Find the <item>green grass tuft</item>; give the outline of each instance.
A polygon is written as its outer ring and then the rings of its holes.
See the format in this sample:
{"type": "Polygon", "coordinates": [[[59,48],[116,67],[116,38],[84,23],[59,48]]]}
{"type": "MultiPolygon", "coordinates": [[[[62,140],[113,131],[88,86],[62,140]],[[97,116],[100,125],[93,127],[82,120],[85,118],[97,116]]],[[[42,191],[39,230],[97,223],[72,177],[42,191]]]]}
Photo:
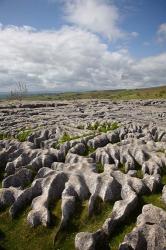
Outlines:
{"type": "Polygon", "coordinates": [[[118,169],[123,173],[126,173],[125,166],[125,164],[121,164],[120,162],[118,169]]]}
{"type": "Polygon", "coordinates": [[[88,124],[87,129],[96,131],[100,132],[105,133],[109,131],[114,130],[118,128],[119,128],[119,124],[116,122],[111,123],[107,122],[99,123],[97,120],[96,122],[92,124],[88,124]]]}
{"type": "Polygon", "coordinates": [[[17,139],[21,142],[23,142],[27,140],[28,136],[30,136],[32,134],[32,130],[26,130],[19,132],[16,137],[16,139],[17,139]]]}
{"type": "Polygon", "coordinates": [[[153,205],[161,208],[165,210],[166,210],[166,206],[162,200],[161,195],[161,193],[154,193],[156,194],[145,195],[141,197],[143,201],[144,204],[153,204],[153,205]]]}
{"type": "Polygon", "coordinates": [[[13,137],[8,134],[4,133],[0,133],[0,140],[11,139],[13,139],[11,138],[13,137]]]}
{"type": "Polygon", "coordinates": [[[26,220],[28,209],[25,211],[18,217],[20,218],[14,219],[12,220],[9,215],[8,211],[3,211],[0,215],[0,241],[1,239],[0,245],[1,249],[10,250],[23,250],[21,249],[30,250],[39,250],[37,249],[44,250],[54,250],[52,240],[53,236],[53,232],[52,228],[46,228],[42,226],[39,226],[35,228],[30,227],[30,225],[28,225],[26,220]]]}
{"type": "Polygon", "coordinates": [[[130,221],[125,223],[124,224],[119,226],[118,229],[115,230],[115,232],[110,239],[110,246],[111,250],[117,250],[119,247],[120,243],[122,243],[124,238],[126,234],[130,233],[133,229],[135,227],[136,219],[132,220],[128,220],[130,221]]]}
{"type": "Polygon", "coordinates": [[[99,199],[97,199],[95,204],[95,208],[94,213],[90,218],[88,215],[88,201],[85,201],[81,203],[78,201],[77,203],[76,210],[73,217],[68,224],[67,228],[59,233],[58,238],[55,244],[55,249],[64,250],[75,249],[74,246],[74,241],[75,237],[78,232],[93,232],[99,229],[103,224],[106,219],[111,216],[112,208],[113,208],[113,204],[108,202],[104,203],[99,199]]]}
{"type": "Polygon", "coordinates": [[[100,173],[104,172],[104,166],[100,163],[96,163],[96,168],[98,173],[100,173]]]}

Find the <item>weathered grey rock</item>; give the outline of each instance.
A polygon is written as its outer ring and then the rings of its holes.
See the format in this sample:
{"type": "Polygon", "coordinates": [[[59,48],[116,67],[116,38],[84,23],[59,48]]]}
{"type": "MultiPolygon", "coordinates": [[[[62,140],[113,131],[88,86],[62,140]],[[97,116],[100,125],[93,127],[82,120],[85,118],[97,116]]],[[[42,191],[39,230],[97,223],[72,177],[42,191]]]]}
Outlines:
{"type": "Polygon", "coordinates": [[[33,178],[33,176],[32,171],[26,168],[23,168],[21,169],[13,175],[11,175],[6,178],[2,181],[2,187],[5,188],[12,187],[10,186],[17,187],[24,187],[31,183],[31,182],[33,178]]]}
{"type": "Polygon", "coordinates": [[[75,207],[76,199],[77,195],[76,192],[70,183],[67,183],[67,184],[62,194],[62,201],[61,208],[62,212],[61,223],[60,227],[61,229],[67,226],[67,224],[69,220],[74,213],[75,211],[75,207]]]}
{"type": "Polygon", "coordinates": [[[130,185],[129,186],[138,194],[142,194],[147,192],[146,187],[142,180],[143,179],[135,178],[137,177],[132,177],[126,174],[124,174],[120,171],[113,171],[112,173],[111,171],[111,176],[113,176],[121,185],[123,188],[124,184],[130,185]]]}
{"type": "Polygon", "coordinates": [[[137,170],[129,170],[127,173],[128,175],[132,177],[136,177],[137,175],[137,170]]]}
{"type": "Polygon", "coordinates": [[[33,226],[35,226],[39,224],[43,224],[45,226],[49,225],[51,223],[50,218],[50,211],[48,210],[49,204],[52,201],[59,199],[61,196],[65,186],[65,182],[67,181],[67,175],[62,172],[58,174],[56,174],[52,173],[42,180],[42,194],[34,199],[33,198],[32,205],[32,209],[29,213],[27,219],[28,223],[29,223],[33,226]]]}
{"type": "Polygon", "coordinates": [[[51,173],[53,173],[55,172],[51,169],[46,167],[44,167],[40,169],[39,170],[36,175],[35,178],[36,179],[40,178],[44,178],[45,177],[51,173]]]}
{"type": "Polygon", "coordinates": [[[145,205],[142,210],[142,214],[137,218],[137,222],[136,226],[133,230],[132,232],[125,236],[124,241],[120,246],[119,249],[122,250],[126,250],[130,249],[137,250],[135,249],[152,250],[150,249],[157,250],[164,250],[166,245],[166,212],[162,209],[149,204],[150,205],[145,205]]]}
{"type": "Polygon", "coordinates": [[[74,154],[84,155],[86,151],[86,148],[84,144],[83,143],[79,143],[77,144],[68,151],[74,154]]]}
{"type": "Polygon", "coordinates": [[[143,180],[143,182],[150,192],[154,192],[157,191],[157,190],[160,186],[161,182],[161,178],[159,174],[151,175],[145,174],[143,180]]]}
{"type": "Polygon", "coordinates": [[[89,147],[96,148],[106,146],[104,145],[108,144],[109,140],[107,135],[105,134],[101,134],[103,135],[99,135],[95,137],[94,138],[94,139],[89,140],[87,144],[89,147]]]}
{"type": "MultiPolygon", "coordinates": [[[[115,203],[110,218],[107,218],[102,227],[94,233],[83,233],[76,236],[76,246],[80,249],[108,249],[108,238],[120,224],[124,222],[135,210],[139,202],[138,197],[149,192],[154,193],[161,184],[161,176],[166,165],[165,148],[165,122],[163,114],[166,106],[166,102],[151,101],[147,103],[143,101],[113,102],[109,100],[85,100],[76,102],[62,103],[43,103],[16,105],[12,107],[0,107],[0,119],[2,132],[16,136],[18,129],[23,131],[30,127],[33,131],[25,143],[13,139],[0,141],[0,170],[4,173],[3,186],[9,187],[0,189],[0,207],[11,206],[9,211],[12,218],[19,214],[21,210],[30,204],[32,208],[28,215],[27,220],[33,226],[40,224],[47,226],[51,223],[51,217],[50,205],[60,199],[62,200],[61,206],[62,214],[60,230],[67,226],[70,221],[71,217],[75,215],[75,203],[88,200],[87,214],[93,215],[95,203],[99,198],[104,202],[110,201],[115,203]],[[117,119],[121,128],[100,134],[99,129],[103,130],[106,123],[111,123],[117,119]],[[98,130],[93,130],[87,124],[96,124],[96,120],[99,124],[98,130]],[[137,171],[142,169],[144,175],[142,179],[137,178],[137,171]],[[69,135],[66,142],[62,143],[65,132],[69,135]],[[25,187],[27,178],[32,184],[27,188],[25,187]],[[101,173],[100,164],[103,165],[103,173],[101,173]],[[33,172],[34,181],[29,178],[33,172]],[[72,141],[71,137],[78,137],[72,141]]],[[[164,237],[163,228],[157,224],[153,225],[146,223],[132,233],[132,248],[137,249],[143,249],[146,245],[153,250],[155,237],[164,243],[164,237]],[[142,229],[145,234],[145,240],[141,238],[142,229]]],[[[121,247],[128,247],[130,239],[126,238],[121,247]]],[[[165,187],[163,193],[163,201],[165,196],[165,187]]]]}
{"type": "Polygon", "coordinates": [[[104,223],[102,227],[102,229],[106,235],[110,236],[113,232],[115,228],[118,224],[123,222],[132,211],[134,211],[138,204],[138,198],[136,194],[131,188],[129,185],[126,184],[122,187],[121,196],[123,200],[116,201],[113,208],[111,216],[111,218],[108,218],[104,223]]]}
{"type": "Polygon", "coordinates": [[[102,231],[99,230],[95,233],[86,233],[82,232],[77,234],[75,240],[75,246],[76,250],[99,250],[101,249],[110,250],[109,244],[108,240],[106,236],[102,231]]]}
{"type": "Polygon", "coordinates": [[[109,141],[111,143],[116,143],[120,141],[119,135],[119,131],[113,131],[115,132],[107,133],[108,142],[109,141]]]}
{"type": "Polygon", "coordinates": [[[45,167],[46,167],[50,168],[52,164],[52,163],[57,159],[47,154],[43,154],[39,156],[38,156],[31,161],[30,164],[32,167],[32,168],[34,171],[38,171],[40,168],[45,167]]]}
{"type": "Polygon", "coordinates": [[[8,206],[9,206],[15,201],[22,191],[13,187],[9,187],[11,188],[6,188],[0,189],[0,208],[2,208],[8,206]]]}

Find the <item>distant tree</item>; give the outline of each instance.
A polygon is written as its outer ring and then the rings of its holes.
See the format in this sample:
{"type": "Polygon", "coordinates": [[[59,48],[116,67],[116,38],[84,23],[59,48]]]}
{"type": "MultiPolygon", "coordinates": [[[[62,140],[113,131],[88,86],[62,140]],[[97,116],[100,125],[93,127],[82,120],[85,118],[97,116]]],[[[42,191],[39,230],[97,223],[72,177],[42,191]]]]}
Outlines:
{"type": "Polygon", "coordinates": [[[27,96],[28,90],[26,84],[21,82],[18,82],[16,85],[16,86],[15,90],[11,90],[9,98],[11,100],[17,100],[21,102],[24,97],[27,96]]]}

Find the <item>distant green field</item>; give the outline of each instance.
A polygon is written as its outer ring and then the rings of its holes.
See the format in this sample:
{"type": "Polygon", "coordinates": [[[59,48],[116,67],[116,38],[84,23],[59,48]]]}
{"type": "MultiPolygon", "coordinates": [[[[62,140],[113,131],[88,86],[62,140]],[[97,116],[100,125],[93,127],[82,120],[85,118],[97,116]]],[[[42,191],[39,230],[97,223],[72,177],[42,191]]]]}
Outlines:
{"type": "MultiPolygon", "coordinates": [[[[108,99],[116,101],[117,100],[122,100],[143,99],[143,100],[150,99],[166,99],[166,86],[163,86],[159,87],[146,88],[138,89],[131,89],[111,90],[99,90],[95,91],[75,92],[68,92],[56,93],[36,94],[30,94],[25,97],[23,97],[23,100],[28,101],[55,101],[68,100],[89,99],[108,99]]],[[[10,99],[10,93],[8,97],[6,94],[6,98],[0,99],[0,102],[3,102],[7,100],[14,101],[14,99],[10,99]]]]}
{"type": "Polygon", "coordinates": [[[108,90],[96,91],[76,92],[70,92],[54,94],[44,94],[29,96],[25,99],[30,100],[50,101],[59,100],[67,100],[88,99],[104,99],[121,100],[142,99],[165,99],[166,97],[166,86],[161,86],[163,87],[158,87],[139,89],[134,89],[124,90],[126,89],[120,90],[108,90]]]}

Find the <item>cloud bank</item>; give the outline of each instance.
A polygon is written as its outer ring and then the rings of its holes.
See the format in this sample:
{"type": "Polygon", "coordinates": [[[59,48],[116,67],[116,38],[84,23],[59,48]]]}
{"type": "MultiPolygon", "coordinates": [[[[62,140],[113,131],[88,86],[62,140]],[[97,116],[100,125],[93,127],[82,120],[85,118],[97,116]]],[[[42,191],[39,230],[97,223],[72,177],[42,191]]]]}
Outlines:
{"type": "Polygon", "coordinates": [[[61,90],[94,89],[108,89],[136,87],[144,87],[161,85],[165,84],[166,52],[160,55],[138,60],[132,58],[127,50],[120,50],[111,52],[107,45],[95,34],[81,28],[66,26],[57,31],[53,30],[36,31],[33,27],[23,26],[24,27],[9,26],[5,27],[1,24],[0,29],[0,87],[1,91],[8,91],[14,87],[16,82],[21,81],[27,84],[28,88],[32,90],[48,89],[61,90]]]}

